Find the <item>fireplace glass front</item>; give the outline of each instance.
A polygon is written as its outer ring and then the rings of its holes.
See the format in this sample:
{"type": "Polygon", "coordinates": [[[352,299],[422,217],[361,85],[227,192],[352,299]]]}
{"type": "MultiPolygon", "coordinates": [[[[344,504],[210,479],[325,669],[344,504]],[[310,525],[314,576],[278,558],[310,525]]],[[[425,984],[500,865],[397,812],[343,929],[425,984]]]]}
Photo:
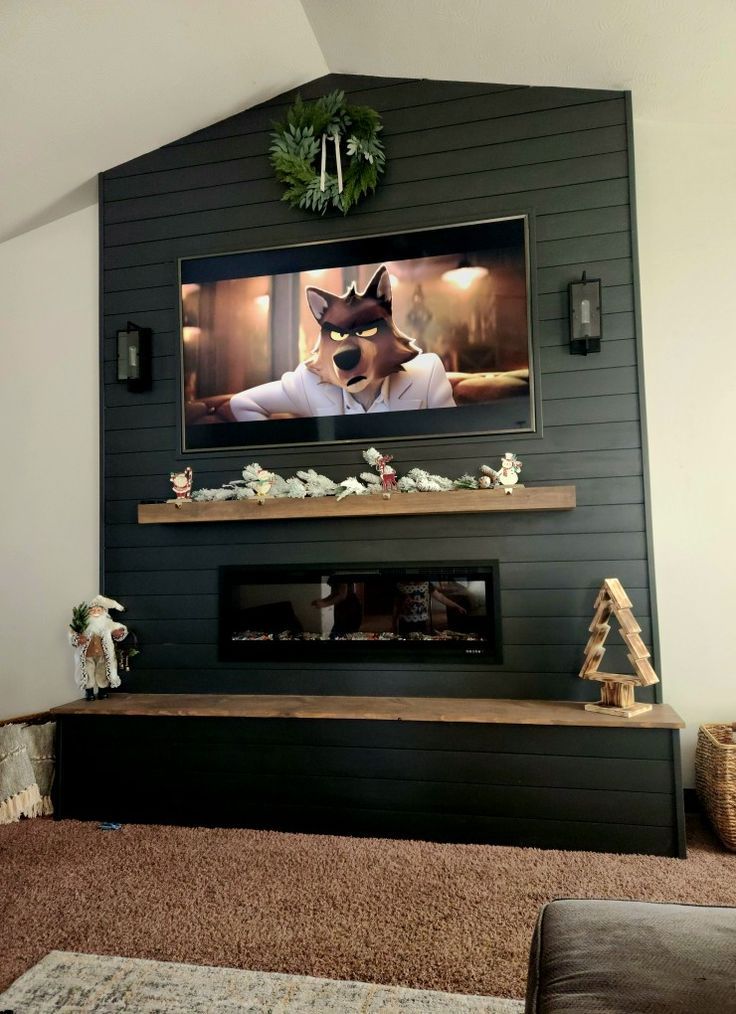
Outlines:
{"type": "Polygon", "coordinates": [[[480,564],[405,564],[400,567],[356,565],[289,567],[224,567],[220,573],[220,660],[225,661],[262,661],[267,660],[320,661],[402,659],[407,662],[450,661],[497,663],[501,661],[500,620],[497,561],[480,564]]]}

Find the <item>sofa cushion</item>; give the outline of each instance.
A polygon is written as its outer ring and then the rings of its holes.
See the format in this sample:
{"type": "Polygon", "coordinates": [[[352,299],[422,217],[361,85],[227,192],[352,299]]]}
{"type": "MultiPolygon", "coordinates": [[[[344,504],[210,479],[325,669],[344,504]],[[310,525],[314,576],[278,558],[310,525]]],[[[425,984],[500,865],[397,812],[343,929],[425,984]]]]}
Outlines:
{"type": "Polygon", "coordinates": [[[543,906],[534,935],[530,957],[526,1005],[526,1014],[687,1014],[725,1014],[736,1011],[736,909],[627,901],[559,900],[543,906]]]}

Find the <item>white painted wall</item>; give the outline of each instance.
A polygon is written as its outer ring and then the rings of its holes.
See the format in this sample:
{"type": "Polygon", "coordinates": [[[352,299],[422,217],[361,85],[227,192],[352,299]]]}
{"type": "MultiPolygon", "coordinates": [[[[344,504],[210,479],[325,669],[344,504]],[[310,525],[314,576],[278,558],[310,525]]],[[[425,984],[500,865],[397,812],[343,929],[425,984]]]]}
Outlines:
{"type": "Polygon", "coordinates": [[[3,362],[0,372],[0,426],[2,481],[0,628],[0,719],[60,704],[76,696],[71,652],[66,635],[72,605],[98,592],[99,473],[98,460],[98,252],[97,207],[87,208],[0,245],[0,296],[3,362]]]}
{"type": "Polygon", "coordinates": [[[682,741],[685,785],[693,785],[693,755],[699,723],[736,720],[736,667],[729,639],[736,605],[736,510],[736,428],[736,346],[732,298],[734,282],[733,247],[736,231],[736,130],[719,125],[635,119],[635,139],[645,381],[655,562],[661,648],[660,665],[666,699],[688,722],[682,741]]]}

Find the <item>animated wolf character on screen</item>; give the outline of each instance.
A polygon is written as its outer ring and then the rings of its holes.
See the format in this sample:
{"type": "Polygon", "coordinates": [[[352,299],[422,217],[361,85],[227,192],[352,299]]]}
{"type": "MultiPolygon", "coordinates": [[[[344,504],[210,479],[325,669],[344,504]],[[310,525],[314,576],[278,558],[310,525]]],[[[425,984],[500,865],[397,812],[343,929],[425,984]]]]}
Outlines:
{"type": "Polygon", "coordinates": [[[345,294],[338,295],[310,286],[305,291],[309,306],[320,327],[319,339],[310,358],[279,379],[241,392],[232,397],[229,405],[237,421],[257,421],[281,414],[303,417],[455,407],[451,386],[440,358],[433,353],[423,353],[413,340],[399,330],[393,321],[391,286],[387,267],[381,266],[361,294],[352,284],[345,294]]]}

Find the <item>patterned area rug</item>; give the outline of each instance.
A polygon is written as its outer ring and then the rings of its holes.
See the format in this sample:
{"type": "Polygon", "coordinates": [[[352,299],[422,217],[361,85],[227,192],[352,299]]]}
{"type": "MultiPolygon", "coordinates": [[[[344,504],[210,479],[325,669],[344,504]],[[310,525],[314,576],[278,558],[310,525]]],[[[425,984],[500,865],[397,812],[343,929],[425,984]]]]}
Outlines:
{"type": "Polygon", "coordinates": [[[50,1014],[54,1012],[134,1012],[140,1014],[179,1012],[190,1014],[323,1014],[400,1014],[523,1014],[523,1002],[515,1000],[454,994],[374,984],[136,959],[53,951],[0,995],[0,1014],[50,1014]]]}

